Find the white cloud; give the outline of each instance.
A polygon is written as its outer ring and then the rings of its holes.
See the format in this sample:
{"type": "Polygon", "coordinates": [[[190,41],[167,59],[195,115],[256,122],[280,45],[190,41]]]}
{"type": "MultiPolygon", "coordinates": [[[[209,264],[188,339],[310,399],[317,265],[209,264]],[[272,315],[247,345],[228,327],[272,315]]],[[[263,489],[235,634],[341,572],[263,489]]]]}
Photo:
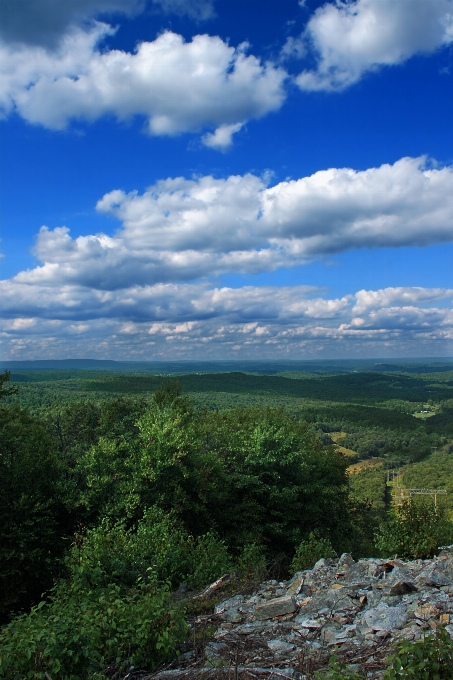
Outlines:
{"type": "Polygon", "coordinates": [[[352,249],[428,245],[452,241],[451,216],[453,201],[453,168],[429,168],[422,159],[405,158],[393,164],[361,171],[334,168],[297,180],[285,181],[268,188],[262,179],[250,174],[219,179],[208,176],[190,180],[179,178],[160,181],[141,194],[116,190],[108,193],[98,202],[97,209],[122,221],[121,229],[113,236],[98,234],[71,238],[68,227],[52,229],[41,227],[34,252],[44,265],[19,273],[15,278],[16,282],[45,285],[83,285],[103,290],[114,290],[131,286],[194,280],[230,272],[257,273],[307,262],[315,258],[352,249]]]}
{"type": "Polygon", "coordinates": [[[214,147],[226,147],[233,133],[247,120],[258,118],[281,107],[285,96],[283,85],[287,72],[268,63],[262,64],[255,56],[246,54],[246,44],[235,49],[217,37],[197,35],[189,43],[173,32],[164,32],[152,42],[141,42],[134,53],[117,50],[100,51],[97,46],[100,40],[113,31],[109,25],[97,23],[89,30],[75,30],[65,35],[56,51],[51,52],[41,47],[3,44],[0,48],[0,74],[2,78],[0,106],[4,116],[15,110],[27,121],[54,129],[64,129],[71,120],[93,121],[107,114],[123,121],[138,115],[147,118],[147,131],[154,135],[171,135],[213,127],[216,131],[207,140],[214,147]]]}
{"type": "MultiPolygon", "coordinates": [[[[305,32],[299,41],[299,49],[309,45],[314,51],[317,58],[316,69],[303,71],[296,80],[299,85],[304,90],[340,90],[356,82],[367,72],[379,67],[400,64],[416,54],[430,52],[453,42],[453,0],[339,0],[334,3],[328,3],[317,9],[308,22],[305,32]]],[[[290,46],[293,54],[297,46],[292,42],[290,46]]]]}
{"type": "Polygon", "coordinates": [[[353,309],[354,313],[359,314],[368,313],[381,307],[391,307],[397,305],[406,307],[418,304],[423,304],[436,302],[445,299],[449,299],[453,298],[453,289],[413,287],[389,287],[384,289],[373,291],[362,290],[356,293],[356,303],[353,309]]]}
{"type": "Polygon", "coordinates": [[[205,145],[218,150],[227,150],[232,144],[232,136],[244,126],[241,122],[236,124],[228,125],[223,125],[217,128],[214,133],[208,133],[203,136],[202,140],[205,145]]]}
{"type": "Polygon", "coordinates": [[[162,358],[226,358],[236,356],[255,358],[338,356],[431,356],[451,354],[453,335],[453,291],[417,288],[398,289],[400,298],[426,301],[447,298],[451,307],[421,307],[417,304],[387,304],[396,300],[396,289],[364,291],[341,298],[326,298],[319,289],[307,287],[277,287],[211,288],[206,284],[163,285],[136,287],[107,293],[76,286],[59,288],[20,284],[14,281],[0,282],[0,309],[1,313],[0,344],[3,358],[37,358],[51,351],[54,357],[66,357],[70,354],[96,357],[157,359],[162,358]],[[366,295],[374,304],[357,315],[357,305],[366,295]]]}

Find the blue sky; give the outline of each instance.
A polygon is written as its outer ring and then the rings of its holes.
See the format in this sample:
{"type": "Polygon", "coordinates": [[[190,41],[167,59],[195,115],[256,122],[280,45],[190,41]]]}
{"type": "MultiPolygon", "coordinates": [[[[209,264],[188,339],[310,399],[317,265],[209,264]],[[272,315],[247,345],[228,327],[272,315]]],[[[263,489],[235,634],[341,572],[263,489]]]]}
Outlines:
{"type": "Polygon", "coordinates": [[[43,0],[2,0],[0,7],[1,219],[0,352],[3,359],[67,358],[160,359],[311,358],[451,356],[453,333],[453,109],[452,80],[453,0],[351,0],[347,2],[277,0],[43,0]]]}

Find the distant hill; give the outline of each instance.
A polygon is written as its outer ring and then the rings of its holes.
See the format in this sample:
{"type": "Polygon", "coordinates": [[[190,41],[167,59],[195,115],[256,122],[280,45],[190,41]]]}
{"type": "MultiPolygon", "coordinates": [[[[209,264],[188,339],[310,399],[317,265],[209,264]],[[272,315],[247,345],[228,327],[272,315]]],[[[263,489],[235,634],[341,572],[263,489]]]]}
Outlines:
{"type": "Polygon", "coordinates": [[[8,370],[13,371],[50,370],[91,370],[163,374],[220,373],[241,372],[268,375],[285,372],[296,371],[314,373],[345,373],[367,371],[392,372],[432,372],[453,370],[453,358],[412,358],[406,364],[400,359],[386,359],[384,364],[382,360],[372,359],[315,360],[255,361],[246,360],[238,361],[143,361],[139,362],[91,359],[61,359],[10,361],[0,361],[0,371],[8,370]]]}
{"type": "Polygon", "coordinates": [[[82,369],[121,370],[117,367],[120,366],[118,362],[111,360],[81,359],[66,359],[62,360],[41,360],[19,361],[0,361],[0,370],[47,370],[45,369],[54,370],[82,369]]]}

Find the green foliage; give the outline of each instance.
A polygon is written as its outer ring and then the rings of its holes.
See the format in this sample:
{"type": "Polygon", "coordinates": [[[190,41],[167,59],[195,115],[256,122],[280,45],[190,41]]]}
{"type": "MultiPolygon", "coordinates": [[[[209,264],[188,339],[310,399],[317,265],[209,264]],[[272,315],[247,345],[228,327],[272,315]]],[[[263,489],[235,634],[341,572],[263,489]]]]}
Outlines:
{"type": "MultiPolygon", "coordinates": [[[[450,486],[449,441],[439,433],[449,431],[448,417],[453,403],[437,399],[452,392],[451,375],[436,377],[367,374],[266,376],[237,373],[190,375],[162,384],[162,377],[49,371],[43,381],[44,372],[22,377],[20,400],[42,414],[36,417],[14,405],[0,411],[0,617],[39,601],[42,592],[64,576],[44,603],[13,619],[0,635],[0,676],[9,679],[57,677],[98,679],[128,669],[130,664],[148,666],[171,653],[183,633],[182,614],[172,608],[169,590],[182,582],[199,590],[225,573],[237,571],[241,578],[258,579],[264,575],[267,560],[284,557],[294,571],[312,567],[319,558],[334,556],[334,548],[360,556],[373,553],[372,539],[376,524],[386,513],[385,467],[347,479],[349,460],[332,446],[329,431],[349,432],[340,443],[351,446],[361,457],[384,456],[393,463],[426,455],[432,445],[444,448],[403,474],[424,477],[412,486],[450,486]],[[424,422],[411,417],[411,404],[421,404],[436,379],[437,415],[424,422]],[[197,405],[182,394],[181,384],[197,395],[197,405]],[[77,534],[71,548],[68,539],[77,524],[77,534]],[[145,395],[135,399],[127,392],[145,395]],[[262,403],[288,407],[269,408],[262,403]]],[[[451,526],[428,505],[410,504],[401,508],[378,533],[377,543],[382,553],[416,557],[431,555],[441,543],[452,543],[451,526]]],[[[0,396],[11,402],[8,371],[0,377],[0,396]]],[[[329,678],[356,677],[333,663],[329,678]]]]}
{"type": "Polygon", "coordinates": [[[86,451],[76,462],[74,473],[75,479],[80,480],[76,490],[77,496],[74,502],[84,508],[84,517],[91,523],[95,523],[105,516],[110,518],[133,517],[140,502],[139,487],[133,482],[139,474],[140,453],[136,442],[130,442],[124,439],[115,440],[101,437],[98,442],[86,451]]]}
{"type": "Polygon", "coordinates": [[[308,539],[301,542],[297,548],[295,555],[292,561],[290,570],[292,574],[302,570],[311,569],[318,560],[322,558],[335,558],[336,554],[329,539],[321,536],[318,532],[310,532],[308,539]]]}
{"type": "Polygon", "coordinates": [[[403,558],[418,559],[426,559],[437,553],[438,546],[451,543],[453,536],[453,524],[447,522],[441,509],[435,509],[432,499],[427,500],[410,498],[405,500],[393,510],[392,515],[389,521],[381,525],[375,539],[376,548],[383,556],[396,555],[403,558]]]}
{"type": "MultiPolygon", "coordinates": [[[[220,373],[196,373],[181,375],[179,379],[185,391],[193,393],[212,392],[263,394],[271,393],[299,398],[369,404],[398,399],[417,403],[426,401],[433,395],[431,381],[423,376],[396,374],[388,375],[384,373],[379,375],[369,372],[358,372],[339,375],[319,375],[307,377],[291,378],[274,375],[259,375],[236,371],[220,373]]],[[[128,376],[116,374],[110,377],[87,382],[87,388],[96,391],[103,391],[135,393],[155,391],[159,384],[160,379],[156,376],[128,376]]],[[[451,398],[451,381],[446,380],[436,385],[436,398],[441,399],[451,398]]]]}
{"type": "Polygon", "coordinates": [[[0,373],[0,399],[12,396],[18,394],[18,385],[11,385],[5,386],[5,383],[9,382],[11,374],[9,370],[5,370],[4,373],[0,373]]]}
{"type": "Polygon", "coordinates": [[[180,411],[187,411],[191,410],[191,402],[186,396],[182,396],[182,391],[183,389],[179,379],[173,379],[165,382],[153,393],[153,401],[161,411],[168,408],[177,409],[180,411]]]}
{"type": "Polygon", "coordinates": [[[252,540],[271,546],[273,553],[291,553],[308,531],[317,528],[340,536],[345,528],[344,520],[347,515],[347,495],[346,460],[331,447],[323,447],[306,425],[283,410],[258,408],[238,409],[222,414],[208,414],[202,419],[198,418],[198,430],[201,441],[214,453],[222,464],[222,482],[219,497],[211,510],[220,534],[236,550],[252,540]]]}
{"type": "Polygon", "coordinates": [[[72,458],[76,457],[92,445],[96,443],[100,435],[99,420],[99,407],[94,403],[87,401],[79,401],[61,410],[55,410],[51,412],[48,418],[48,424],[49,430],[53,435],[57,446],[63,457],[67,457],[70,453],[72,458]]]}
{"type": "MultiPolygon", "coordinates": [[[[440,626],[435,632],[414,643],[408,640],[400,640],[396,645],[396,650],[387,663],[387,667],[383,675],[384,680],[450,680],[453,676],[453,642],[445,629],[440,626]]],[[[330,660],[329,669],[315,673],[316,680],[365,680],[365,675],[349,670],[334,657],[330,660]]]]}
{"type": "Polygon", "coordinates": [[[449,517],[452,518],[453,514],[453,457],[448,451],[451,444],[432,453],[428,458],[409,467],[405,467],[402,473],[402,484],[408,488],[418,488],[447,489],[447,495],[442,498],[442,505],[446,510],[449,517]]]}
{"type": "Polygon", "coordinates": [[[172,655],[178,643],[187,633],[183,612],[175,607],[166,588],[158,586],[151,572],[150,577],[137,583],[135,587],[126,591],[116,584],[88,588],[82,580],[75,578],[69,583],[63,583],[55,588],[47,602],[41,602],[31,610],[30,614],[17,617],[0,632],[0,676],[6,680],[44,680],[49,677],[73,680],[84,680],[90,677],[100,679],[106,677],[107,668],[126,672],[130,666],[151,665],[172,655]]]}
{"type": "Polygon", "coordinates": [[[167,515],[157,507],[145,510],[143,517],[138,523],[127,528],[123,520],[113,521],[104,517],[100,524],[77,536],[66,564],[71,574],[91,585],[105,585],[109,583],[115,583],[130,587],[140,578],[144,578],[150,566],[160,581],[167,581],[176,586],[187,573],[190,549],[190,538],[185,531],[179,528],[173,517],[167,515]]]}
{"type": "Polygon", "coordinates": [[[127,515],[133,522],[141,517],[143,507],[158,506],[167,513],[173,512],[191,535],[198,536],[214,530],[236,555],[245,544],[255,541],[271,547],[270,553],[292,552],[307,532],[317,527],[340,539],[348,534],[348,487],[346,473],[347,460],[332,448],[323,446],[306,425],[282,410],[256,408],[235,410],[227,413],[195,412],[177,395],[170,403],[153,401],[137,423],[139,435],[135,440],[102,438],[77,461],[77,472],[84,482],[80,489],[80,500],[92,521],[104,516],[118,519],[127,515]]]}
{"type": "Polygon", "coordinates": [[[261,580],[265,577],[266,571],[266,554],[263,546],[254,541],[245,544],[240,554],[237,562],[239,574],[244,578],[248,579],[261,580]]]}
{"type": "Polygon", "coordinates": [[[62,556],[64,545],[63,536],[70,531],[69,517],[61,500],[61,470],[52,441],[41,422],[16,406],[0,410],[0,440],[1,444],[0,463],[0,620],[6,618],[10,611],[29,606],[32,601],[36,601],[44,590],[52,585],[53,579],[58,574],[58,558],[62,556]]]}
{"type": "Polygon", "coordinates": [[[367,499],[371,504],[371,516],[375,519],[384,520],[386,515],[387,493],[387,471],[382,464],[371,467],[366,467],[358,472],[349,475],[349,479],[351,491],[354,497],[360,499],[367,499]]]}
{"type": "Polygon", "coordinates": [[[453,644],[446,630],[440,627],[434,633],[425,637],[420,641],[413,643],[407,640],[402,640],[398,643],[396,653],[389,661],[389,666],[384,675],[385,680],[413,679],[422,680],[450,680],[453,676],[453,644]]]}
{"type": "Polygon", "coordinates": [[[427,457],[431,452],[432,447],[438,446],[440,442],[439,435],[429,434],[423,431],[408,432],[378,428],[369,429],[356,427],[341,440],[341,445],[356,452],[353,462],[373,457],[390,457],[410,462],[420,461],[427,457]]]}
{"type": "Polygon", "coordinates": [[[145,399],[135,399],[122,397],[101,403],[99,409],[99,425],[101,436],[111,439],[125,438],[131,440],[135,439],[138,435],[137,421],[146,409],[147,403],[145,399]]]}
{"type": "Polygon", "coordinates": [[[224,542],[216,536],[212,531],[195,539],[177,524],[174,516],[165,514],[160,508],[154,507],[145,511],[144,516],[136,525],[127,529],[122,521],[112,522],[106,518],[94,529],[89,530],[74,543],[68,565],[71,574],[92,586],[113,583],[129,586],[133,585],[138,578],[143,578],[151,566],[158,580],[167,582],[176,588],[181,581],[195,588],[201,588],[235,567],[224,542]]]}
{"type": "Polygon", "coordinates": [[[192,549],[190,552],[187,572],[184,580],[190,587],[199,588],[212,582],[224,574],[230,572],[234,569],[234,563],[228,552],[225,542],[218,537],[214,532],[209,532],[194,541],[192,549]]]}
{"type": "Polygon", "coordinates": [[[317,671],[314,676],[315,680],[365,680],[365,676],[356,672],[349,670],[345,664],[341,664],[334,656],[330,660],[328,669],[324,671],[317,671]]]}

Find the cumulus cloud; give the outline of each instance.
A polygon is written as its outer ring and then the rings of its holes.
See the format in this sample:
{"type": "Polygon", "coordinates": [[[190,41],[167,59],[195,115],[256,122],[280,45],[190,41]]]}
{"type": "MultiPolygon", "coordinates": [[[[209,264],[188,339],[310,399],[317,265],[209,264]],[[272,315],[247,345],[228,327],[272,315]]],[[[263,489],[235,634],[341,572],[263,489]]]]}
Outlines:
{"type": "Polygon", "coordinates": [[[232,136],[244,126],[241,122],[236,124],[228,125],[223,125],[217,128],[214,133],[208,133],[203,136],[202,140],[205,145],[215,149],[223,151],[228,149],[232,144],[232,136]]]}
{"type": "Polygon", "coordinates": [[[105,292],[78,286],[64,286],[60,288],[38,285],[33,286],[11,280],[0,282],[2,316],[11,319],[39,317],[48,319],[85,321],[100,318],[117,318],[138,323],[144,321],[182,323],[222,317],[233,323],[246,323],[258,320],[276,322],[291,318],[333,318],[348,305],[348,298],[327,301],[320,297],[318,288],[308,286],[300,286],[279,288],[246,286],[238,289],[228,288],[210,288],[207,283],[187,284],[159,284],[152,286],[135,286],[120,290],[105,292]]]}
{"type": "Polygon", "coordinates": [[[279,267],[306,263],[314,258],[359,248],[422,246],[452,241],[451,219],[453,188],[453,168],[428,167],[423,159],[403,158],[394,164],[358,171],[346,168],[320,171],[308,177],[284,182],[268,187],[263,179],[251,174],[218,179],[208,176],[195,179],[176,178],[159,181],[143,193],[115,190],[106,194],[97,204],[97,209],[121,221],[121,229],[112,236],[97,234],[72,238],[67,227],[40,228],[34,252],[43,265],[20,273],[14,279],[21,283],[52,285],[83,285],[103,290],[114,290],[131,286],[194,280],[230,272],[255,273],[274,270],[279,267]]]}
{"type": "Polygon", "coordinates": [[[151,42],[141,42],[134,53],[117,50],[99,51],[98,42],[113,32],[108,24],[96,23],[88,30],[75,30],[65,35],[55,51],[21,45],[0,44],[0,72],[2,79],[0,94],[0,109],[4,117],[14,110],[28,122],[54,129],[64,129],[71,120],[93,121],[108,114],[124,121],[138,115],[146,118],[146,130],[152,135],[170,135],[212,127],[216,131],[204,140],[214,148],[225,148],[231,141],[231,136],[245,121],[258,118],[281,107],[285,96],[283,85],[287,72],[269,63],[262,64],[255,56],[247,54],[247,44],[235,49],[218,37],[198,34],[188,43],[180,35],[167,31],[151,42]]]}
{"type": "Polygon", "coordinates": [[[315,54],[317,63],[315,69],[302,71],[296,81],[303,90],[341,90],[358,81],[365,73],[381,67],[400,64],[416,54],[431,52],[453,42],[453,0],[339,0],[334,3],[330,2],[317,9],[308,22],[305,32],[298,42],[286,45],[286,51],[293,54],[299,49],[310,48],[315,54]]]}
{"type": "Polygon", "coordinates": [[[373,310],[383,307],[403,306],[407,307],[411,307],[418,304],[431,304],[440,300],[453,298],[453,289],[413,287],[389,287],[375,291],[370,291],[362,290],[357,292],[356,297],[356,304],[354,305],[353,312],[359,314],[373,312],[373,310]]]}
{"type": "Polygon", "coordinates": [[[214,15],[212,0],[150,0],[103,0],[19,0],[0,0],[0,38],[9,43],[15,42],[54,48],[63,36],[71,29],[102,15],[120,14],[132,16],[143,11],[147,5],[155,6],[165,13],[173,13],[179,15],[186,15],[197,20],[209,19],[214,15]]]}
{"type": "Polygon", "coordinates": [[[174,284],[134,287],[120,291],[102,292],[78,286],[50,287],[21,284],[15,281],[2,281],[0,285],[0,308],[1,312],[0,341],[3,357],[16,358],[42,356],[50,347],[54,357],[76,353],[107,358],[224,358],[238,356],[256,358],[257,352],[263,357],[348,356],[436,355],[448,354],[453,338],[453,291],[438,289],[399,289],[400,299],[430,301],[446,298],[451,307],[386,304],[396,300],[396,289],[364,291],[338,298],[326,298],[321,290],[309,286],[277,287],[210,288],[207,284],[174,284]],[[374,305],[357,315],[357,305],[367,296],[374,305]]]}

